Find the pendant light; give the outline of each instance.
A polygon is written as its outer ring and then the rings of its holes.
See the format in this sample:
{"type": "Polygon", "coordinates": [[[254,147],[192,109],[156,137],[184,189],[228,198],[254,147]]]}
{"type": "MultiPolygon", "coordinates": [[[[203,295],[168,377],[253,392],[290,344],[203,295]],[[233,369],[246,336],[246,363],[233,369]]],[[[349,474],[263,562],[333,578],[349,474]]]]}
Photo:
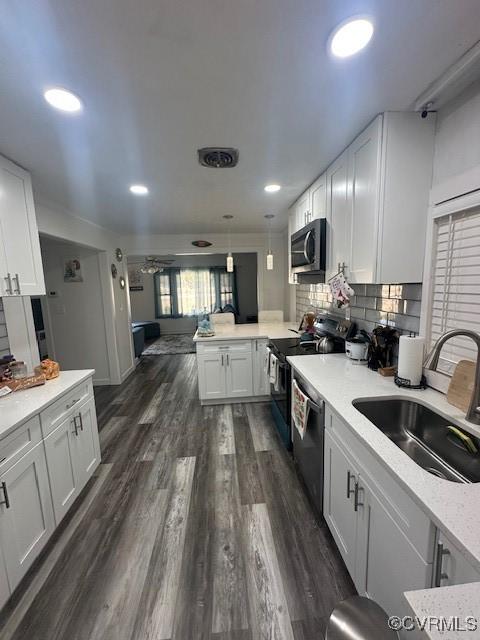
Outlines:
{"type": "Polygon", "coordinates": [[[271,227],[272,219],[275,217],[274,214],[267,214],[264,216],[266,220],[267,219],[269,227],[268,228],[268,251],[266,259],[266,266],[267,270],[273,270],[274,266],[273,261],[273,254],[271,248],[271,227]]]}
{"type": "Polygon", "coordinates": [[[231,220],[233,219],[233,215],[227,214],[222,217],[229,222],[228,241],[228,245],[229,251],[227,256],[226,263],[227,272],[232,273],[234,270],[234,262],[232,253],[231,248],[231,220]]]}

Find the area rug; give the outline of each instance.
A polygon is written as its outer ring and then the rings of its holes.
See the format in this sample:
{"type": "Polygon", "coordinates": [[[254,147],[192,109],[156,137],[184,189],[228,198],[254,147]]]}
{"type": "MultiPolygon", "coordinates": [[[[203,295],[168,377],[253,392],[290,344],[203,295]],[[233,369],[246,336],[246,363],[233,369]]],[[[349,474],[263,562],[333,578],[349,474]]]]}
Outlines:
{"type": "Polygon", "coordinates": [[[171,334],[160,337],[143,351],[142,355],[152,356],[170,354],[181,354],[196,353],[195,344],[193,341],[193,336],[189,334],[171,334]]]}

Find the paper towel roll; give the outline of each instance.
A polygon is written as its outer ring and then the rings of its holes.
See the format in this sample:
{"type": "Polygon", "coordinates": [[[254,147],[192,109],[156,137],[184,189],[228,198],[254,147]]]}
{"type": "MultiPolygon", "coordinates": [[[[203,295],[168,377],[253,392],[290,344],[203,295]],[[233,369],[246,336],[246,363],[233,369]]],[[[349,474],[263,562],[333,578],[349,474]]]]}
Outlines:
{"type": "Polygon", "coordinates": [[[412,386],[420,385],[422,374],[422,368],[424,353],[424,338],[419,336],[408,336],[404,335],[400,337],[399,344],[398,375],[399,378],[410,380],[412,386]]]}

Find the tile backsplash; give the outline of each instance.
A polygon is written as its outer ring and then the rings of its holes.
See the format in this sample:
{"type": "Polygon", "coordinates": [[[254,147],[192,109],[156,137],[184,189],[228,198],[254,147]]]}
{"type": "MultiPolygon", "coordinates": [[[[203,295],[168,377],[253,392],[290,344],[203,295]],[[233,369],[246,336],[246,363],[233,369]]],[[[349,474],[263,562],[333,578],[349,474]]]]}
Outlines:
{"type": "Polygon", "coordinates": [[[332,298],[328,284],[300,284],[296,286],[296,314],[298,323],[305,312],[313,310],[321,312],[330,312],[349,317],[356,322],[359,328],[372,331],[375,326],[380,324],[395,327],[403,333],[410,332],[419,333],[422,284],[396,284],[384,285],[356,284],[351,286],[355,291],[349,308],[345,311],[336,309],[332,306],[332,298]]]}
{"type": "Polygon", "coordinates": [[[9,343],[8,339],[7,330],[2,301],[0,297],[0,358],[10,353],[9,348],[9,343]]]}

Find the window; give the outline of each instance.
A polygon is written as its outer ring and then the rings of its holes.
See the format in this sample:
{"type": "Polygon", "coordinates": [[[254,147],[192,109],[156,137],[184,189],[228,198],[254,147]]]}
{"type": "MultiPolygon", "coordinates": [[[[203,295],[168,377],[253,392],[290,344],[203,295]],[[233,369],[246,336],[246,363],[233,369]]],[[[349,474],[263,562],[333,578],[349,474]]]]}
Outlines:
{"type": "Polygon", "coordinates": [[[157,302],[157,318],[159,315],[166,316],[172,316],[172,302],[171,295],[170,278],[169,274],[161,273],[155,276],[156,280],[157,302]]]}
{"type": "Polygon", "coordinates": [[[169,317],[194,316],[198,315],[206,309],[209,314],[217,309],[222,309],[228,304],[237,309],[236,298],[235,273],[227,273],[225,267],[212,267],[210,268],[169,268],[154,276],[155,290],[156,318],[169,317]]]}
{"type": "MultiPolygon", "coordinates": [[[[480,327],[480,209],[472,212],[465,212],[449,215],[438,219],[435,224],[430,307],[430,338],[431,346],[445,332],[454,329],[469,329],[478,332],[480,327]]],[[[451,375],[458,360],[465,359],[475,361],[477,357],[476,346],[469,338],[460,337],[449,340],[442,349],[438,370],[451,375]]]]}

